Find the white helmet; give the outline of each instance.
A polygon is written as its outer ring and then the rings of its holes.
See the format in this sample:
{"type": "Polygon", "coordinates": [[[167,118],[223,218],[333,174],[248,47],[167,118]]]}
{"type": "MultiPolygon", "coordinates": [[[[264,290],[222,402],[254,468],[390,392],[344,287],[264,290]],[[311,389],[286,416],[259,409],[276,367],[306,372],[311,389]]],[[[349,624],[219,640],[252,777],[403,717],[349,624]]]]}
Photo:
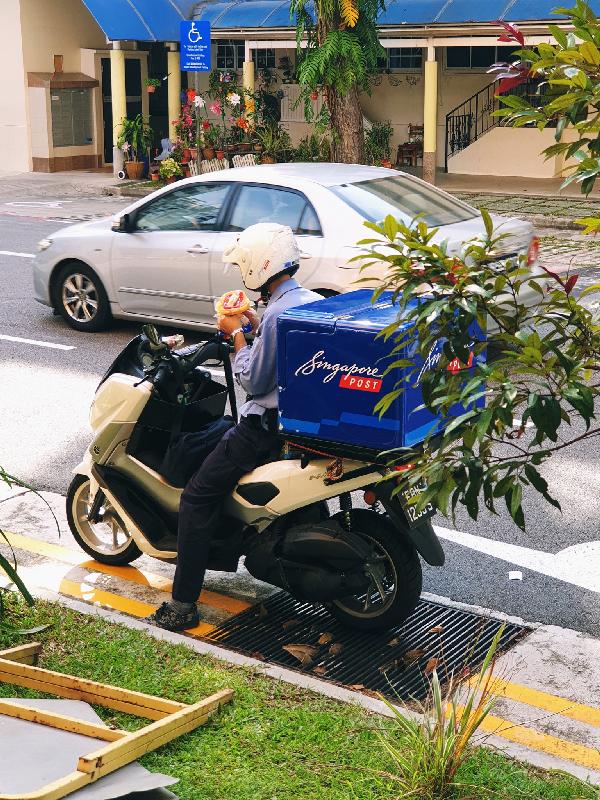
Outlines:
{"type": "Polygon", "coordinates": [[[292,230],[289,226],[273,223],[257,223],[247,228],[238,235],[237,239],[223,254],[223,261],[239,266],[243,282],[248,290],[258,291],[278,275],[287,272],[292,274],[297,271],[299,264],[299,249],[292,230]]]}

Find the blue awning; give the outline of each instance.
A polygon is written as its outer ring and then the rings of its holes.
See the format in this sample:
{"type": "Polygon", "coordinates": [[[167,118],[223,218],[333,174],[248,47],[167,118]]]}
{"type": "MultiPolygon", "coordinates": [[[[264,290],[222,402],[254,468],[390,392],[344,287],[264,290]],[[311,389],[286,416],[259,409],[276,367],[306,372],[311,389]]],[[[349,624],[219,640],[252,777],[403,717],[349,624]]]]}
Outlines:
{"type": "Polygon", "coordinates": [[[108,39],[115,41],[123,40],[146,41],[180,41],[180,21],[192,19],[194,7],[198,4],[198,0],[82,0],[108,39]]]}
{"type": "MultiPolygon", "coordinates": [[[[289,0],[178,0],[82,0],[110,40],[161,41],[179,41],[179,21],[186,19],[208,20],[214,30],[245,30],[295,27],[290,17],[289,0]]],[[[433,0],[389,0],[386,10],[379,16],[379,25],[386,26],[452,24],[485,23],[501,19],[515,22],[554,19],[552,12],[557,0],[433,0]]],[[[590,5],[600,14],[600,0],[593,0],[590,5]]]]}

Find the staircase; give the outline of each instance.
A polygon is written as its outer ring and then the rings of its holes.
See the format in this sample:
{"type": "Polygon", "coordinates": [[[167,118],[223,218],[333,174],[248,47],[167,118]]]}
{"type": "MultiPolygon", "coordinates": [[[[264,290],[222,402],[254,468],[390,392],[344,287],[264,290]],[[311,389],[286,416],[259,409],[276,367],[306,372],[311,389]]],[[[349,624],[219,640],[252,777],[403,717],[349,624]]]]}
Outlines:
{"type": "MultiPolygon", "coordinates": [[[[495,82],[485,87],[446,114],[445,147],[445,171],[448,172],[448,160],[457,153],[465,149],[491,129],[498,126],[502,119],[492,115],[495,111],[502,107],[497,96],[498,86],[495,82]]],[[[539,105],[541,100],[539,92],[539,81],[530,80],[504,93],[508,95],[521,96],[534,105],[539,105]]]]}

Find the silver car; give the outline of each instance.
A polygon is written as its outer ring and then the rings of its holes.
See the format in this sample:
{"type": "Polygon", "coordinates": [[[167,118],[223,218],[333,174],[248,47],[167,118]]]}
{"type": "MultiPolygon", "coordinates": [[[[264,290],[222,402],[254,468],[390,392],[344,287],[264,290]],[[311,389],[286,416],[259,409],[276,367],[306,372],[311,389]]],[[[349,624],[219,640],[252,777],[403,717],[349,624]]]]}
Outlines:
{"type": "MultiPolygon", "coordinates": [[[[298,278],[305,286],[326,296],[350,290],[359,276],[359,265],[348,261],[357,252],[356,242],[365,236],[364,220],[381,221],[388,213],[408,223],[418,214],[431,226],[440,227],[436,240],[448,240],[450,248],[458,250],[463,242],[485,232],[478,210],[412,176],[395,170],[356,165],[317,163],[289,163],[226,170],[184,180],[165,187],[132,204],[116,217],[80,224],[61,230],[41,241],[33,266],[35,299],[55,309],[71,327],[81,331],[97,331],[106,327],[113,318],[156,322],[184,328],[214,328],[214,301],[226,291],[241,287],[239,276],[222,263],[222,253],[238,233],[256,222],[269,221],[290,225],[295,232],[302,253],[298,278]]],[[[522,252],[535,256],[535,240],[531,224],[516,219],[496,218],[506,236],[502,254],[522,252]]]]}

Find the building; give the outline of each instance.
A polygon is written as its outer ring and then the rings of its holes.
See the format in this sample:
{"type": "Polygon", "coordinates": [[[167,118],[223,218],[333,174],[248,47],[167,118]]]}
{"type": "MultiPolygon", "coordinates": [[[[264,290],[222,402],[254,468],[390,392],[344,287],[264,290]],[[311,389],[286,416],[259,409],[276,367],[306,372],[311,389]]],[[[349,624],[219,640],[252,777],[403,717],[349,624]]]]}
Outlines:
{"type": "MultiPolygon", "coordinates": [[[[0,150],[9,169],[47,171],[97,168],[113,163],[120,119],[140,113],[149,118],[157,139],[175,135],[172,122],[179,114],[182,87],[206,88],[206,73],[180,73],[178,45],[180,20],[205,20],[211,22],[213,67],[244,73],[245,86],[254,87],[256,74],[269,69],[283,93],[281,104],[282,122],[296,142],[309,130],[297,102],[299,86],[282,80],[281,58],[295,59],[295,36],[287,0],[54,0],[3,0],[1,17],[4,24],[3,46],[0,52],[0,150]],[[147,76],[165,78],[158,90],[150,95],[143,84],[147,76]]],[[[564,166],[559,159],[544,160],[537,154],[553,140],[553,131],[504,128],[490,115],[495,102],[488,67],[511,52],[496,41],[502,29],[494,20],[517,21],[529,44],[549,41],[548,24],[558,20],[550,13],[555,4],[549,0],[420,0],[392,0],[379,20],[381,42],[387,51],[379,75],[374,77],[372,93],[363,95],[364,114],[371,121],[390,120],[394,128],[393,147],[408,141],[411,126],[424,126],[423,172],[432,181],[437,167],[456,173],[553,177],[564,166]]]]}

